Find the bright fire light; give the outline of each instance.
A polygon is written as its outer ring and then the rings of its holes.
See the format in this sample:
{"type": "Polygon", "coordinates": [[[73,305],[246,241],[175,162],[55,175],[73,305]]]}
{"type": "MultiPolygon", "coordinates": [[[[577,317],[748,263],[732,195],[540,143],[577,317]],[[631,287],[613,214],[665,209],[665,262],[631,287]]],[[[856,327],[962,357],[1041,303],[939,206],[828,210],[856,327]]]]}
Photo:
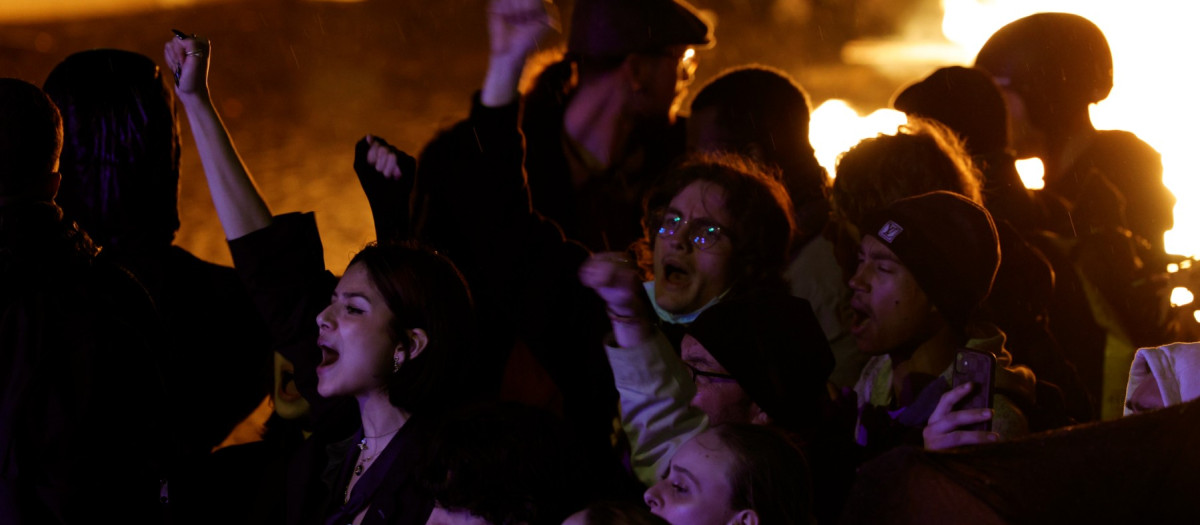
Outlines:
{"type": "Polygon", "coordinates": [[[873,137],[879,134],[895,134],[898,127],[906,122],[907,118],[903,113],[889,109],[879,109],[863,117],[843,100],[837,99],[830,99],[821,104],[812,114],[810,120],[810,141],[815,150],[818,161],[832,176],[836,176],[835,167],[838,156],[865,138],[873,137]]]}
{"type": "MultiPolygon", "coordinates": [[[[1200,156],[1194,155],[1194,122],[1200,122],[1200,105],[1192,101],[1200,77],[1180,55],[1195,49],[1194,19],[1179,12],[1180,3],[1168,0],[1147,0],[1132,8],[1130,3],[1111,0],[942,0],[944,12],[942,32],[952,43],[949,49],[937,48],[936,56],[946,59],[943,65],[969,65],[987,38],[1007,23],[1037,12],[1053,11],[1080,14],[1095,23],[1105,33],[1114,57],[1114,87],[1108,98],[1092,107],[1091,116],[1097,129],[1118,129],[1133,132],[1161,153],[1164,168],[1163,181],[1176,197],[1174,229],[1165,234],[1165,247],[1169,253],[1193,256],[1200,255],[1200,207],[1193,204],[1200,201],[1200,156]],[[946,57],[963,57],[958,64],[946,57]]],[[[811,138],[821,164],[833,173],[833,163],[839,154],[863,138],[882,132],[892,133],[903,118],[889,117],[885,127],[873,127],[865,122],[881,112],[864,118],[840,100],[829,100],[818,108],[812,116],[811,138]]],[[[929,63],[930,42],[907,42],[899,49],[895,46],[854,48],[854,56],[875,55],[872,62],[881,69],[906,58],[914,64],[929,63]]],[[[1035,160],[1018,162],[1018,170],[1026,186],[1036,189],[1043,187],[1041,162],[1035,160]]]]}
{"type": "MultiPolygon", "coordinates": [[[[1132,132],[1162,153],[1165,183],[1176,196],[1175,227],[1165,235],[1167,252],[1188,255],[1200,255],[1200,206],[1186,204],[1200,202],[1200,185],[1196,181],[1200,160],[1195,154],[1193,123],[1200,120],[1200,106],[1193,102],[1198,76],[1180,57],[1179,53],[1196,49],[1194,18],[1179,11],[1180,3],[1168,0],[1147,0],[1136,5],[1112,0],[942,0],[944,10],[943,34],[973,56],[992,33],[1009,22],[1036,12],[1054,11],[1075,13],[1088,18],[1104,31],[1113,53],[1114,87],[1109,97],[1092,108],[1091,115],[1097,129],[1120,129],[1132,132]]],[[[1029,180],[1022,171],[1022,180],[1029,180]]]]}
{"type": "Polygon", "coordinates": [[[1184,287],[1177,287],[1172,290],[1170,297],[1170,304],[1174,307],[1183,306],[1192,303],[1194,299],[1194,297],[1191,291],[1184,287]]]}

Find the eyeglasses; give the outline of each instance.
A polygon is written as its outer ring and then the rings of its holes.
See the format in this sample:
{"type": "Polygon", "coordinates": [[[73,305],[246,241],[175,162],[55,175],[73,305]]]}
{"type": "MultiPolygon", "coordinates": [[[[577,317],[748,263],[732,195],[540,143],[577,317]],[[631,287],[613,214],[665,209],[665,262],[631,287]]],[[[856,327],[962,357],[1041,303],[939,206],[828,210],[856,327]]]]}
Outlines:
{"type": "Polygon", "coordinates": [[[722,227],[706,219],[697,219],[691,222],[684,220],[678,213],[665,213],[657,233],[658,237],[669,238],[674,238],[677,234],[681,234],[695,246],[702,250],[707,249],[718,243],[723,238],[722,227]]]}
{"type": "Polygon", "coordinates": [[[689,363],[684,362],[691,372],[693,382],[699,384],[699,377],[704,377],[707,383],[736,383],[737,381],[734,376],[727,374],[700,370],[689,363]]]}

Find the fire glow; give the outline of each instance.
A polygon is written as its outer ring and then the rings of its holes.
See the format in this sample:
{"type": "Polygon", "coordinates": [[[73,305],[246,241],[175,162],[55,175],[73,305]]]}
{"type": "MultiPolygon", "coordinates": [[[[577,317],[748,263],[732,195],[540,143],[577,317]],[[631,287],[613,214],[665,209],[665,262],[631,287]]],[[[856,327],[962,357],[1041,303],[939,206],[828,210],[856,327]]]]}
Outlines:
{"type": "MultiPolygon", "coordinates": [[[[1200,208],[1186,205],[1200,200],[1200,187],[1194,181],[1200,159],[1195,153],[1193,123],[1200,120],[1200,106],[1190,101],[1200,78],[1175,52],[1194,49],[1192,18],[1177,12],[1181,4],[1164,0],[1150,0],[1135,5],[1109,0],[942,0],[944,12],[942,32],[958,51],[944,54],[963,57],[960,62],[942,65],[970,65],[977,51],[992,33],[1009,22],[1036,12],[1056,11],[1076,13],[1093,21],[1104,31],[1113,53],[1114,87],[1108,98],[1092,107],[1091,116],[1097,129],[1119,129],[1133,132],[1161,153],[1164,170],[1163,180],[1176,197],[1174,229],[1166,233],[1165,244],[1169,253],[1193,256],[1200,254],[1200,208]]],[[[861,139],[881,133],[895,133],[895,116],[882,117],[890,110],[879,110],[863,118],[839,100],[828,100],[814,111],[811,128],[812,141],[821,162],[833,174],[833,163],[838,154],[861,139]]],[[[1041,162],[1032,160],[1017,163],[1027,187],[1041,188],[1041,162]]],[[[922,60],[919,51],[926,43],[914,42],[910,46],[914,63],[922,60]]]]}

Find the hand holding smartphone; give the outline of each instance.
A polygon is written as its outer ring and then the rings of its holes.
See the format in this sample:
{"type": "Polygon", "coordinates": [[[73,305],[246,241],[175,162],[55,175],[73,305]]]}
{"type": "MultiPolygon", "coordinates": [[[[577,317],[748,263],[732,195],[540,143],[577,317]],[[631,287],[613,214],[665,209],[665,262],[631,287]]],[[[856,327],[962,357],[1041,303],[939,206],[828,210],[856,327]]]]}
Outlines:
{"type": "MultiPolygon", "coordinates": [[[[994,356],[990,353],[961,347],[956,353],[952,377],[952,387],[957,387],[965,383],[971,383],[975,385],[970,394],[954,406],[955,410],[992,408],[993,393],[996,361],[994,356]]],[[[991,419],[983,422],[965,426],[963,430],[970,430],[991,431],[991,419]]]]}

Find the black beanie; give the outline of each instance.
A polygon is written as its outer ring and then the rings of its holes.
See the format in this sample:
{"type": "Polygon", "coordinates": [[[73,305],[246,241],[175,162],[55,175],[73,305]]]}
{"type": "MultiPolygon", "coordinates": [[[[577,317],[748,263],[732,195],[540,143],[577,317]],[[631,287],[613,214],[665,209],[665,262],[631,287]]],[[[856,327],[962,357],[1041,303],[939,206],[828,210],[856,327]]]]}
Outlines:
{"type": "Polygon", "coordinates": [[[718,303],[706,310],[689,326],[688,331],[737,381],[750,397],[771,419],[776,426],[792,432],[802,433],[820,425],[822,410],[828,397],[826,383],[835,362],[826,337],[808,302],[781,291],[754,289],[718,303]]]}
{"type": "Polygon", "coordinates": [[[881,211],[871,214],[863,224],[862,234],[874,236],[886,244],[913,276],[934,305],[951,325],[959,329],[965,327],[971,316],[990,292],[1000,262],[1000,250],[996,229],[990,214],[981,206],[960,195],[943,190],[897,200],[881,211]]]}

